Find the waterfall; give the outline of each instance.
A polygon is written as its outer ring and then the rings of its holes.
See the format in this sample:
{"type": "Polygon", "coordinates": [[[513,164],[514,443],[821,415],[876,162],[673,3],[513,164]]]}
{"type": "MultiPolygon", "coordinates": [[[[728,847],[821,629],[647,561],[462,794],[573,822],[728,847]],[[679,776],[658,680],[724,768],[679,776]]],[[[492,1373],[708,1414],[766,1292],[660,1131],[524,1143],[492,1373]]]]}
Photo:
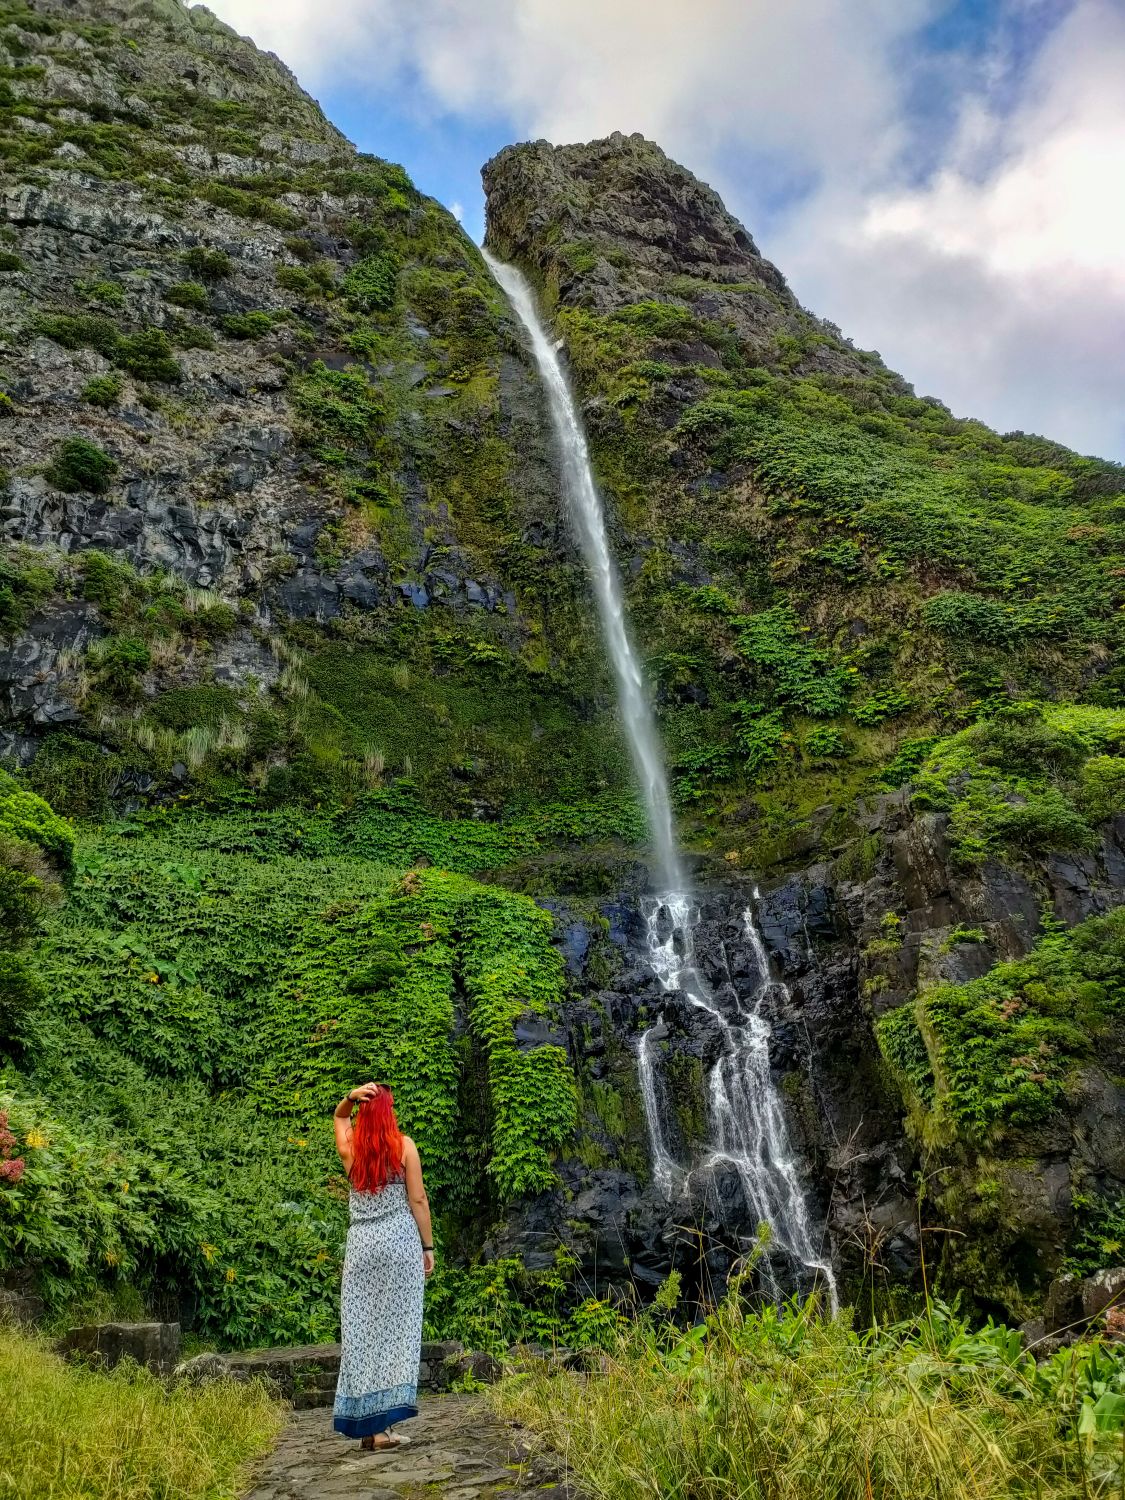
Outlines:
{"type": "MultiPolygon", "coordinates": [[[[646,909],[649,962],[663,990],[683,993],[690,1003],[712,1014],[721,1030],[723,1050],[707,1081],[711,1140],[697,1170],[728,1166],[737,1173],[749,1212],[771,1227],[772,1241],[796,1266],[824,1280],[835,1312],[836,1287],[829,1261],[815,1253],[805,1204],[779,1098],[769,1068],[769,1024],[760,1011],[772,985],[766,953],[750,912],[745,913],[746,934],[761,976],[752,1008],[728,1022],[697,968],[694,953],[695,918],[675,843],[670,793],[652,707],[627,626],[623,590],[614,561],[582,423],[559,356],[560,344],[550,337],[539,316],[532,289],[520,271],[483,251],[484,259],[526,331],[545,391],[561,464],[564,491],[583,558],[591,578],[600,623],[614,673],[622,722],[646,807],[660,894],[646,909]]],[[[650,1144],[654,1183],[666,1199],[690,1178],[667,1147],[658,1060],[665,1029],[660,1021],[645,1030],[638,1049],[638,1072],[650,1144]]]]}

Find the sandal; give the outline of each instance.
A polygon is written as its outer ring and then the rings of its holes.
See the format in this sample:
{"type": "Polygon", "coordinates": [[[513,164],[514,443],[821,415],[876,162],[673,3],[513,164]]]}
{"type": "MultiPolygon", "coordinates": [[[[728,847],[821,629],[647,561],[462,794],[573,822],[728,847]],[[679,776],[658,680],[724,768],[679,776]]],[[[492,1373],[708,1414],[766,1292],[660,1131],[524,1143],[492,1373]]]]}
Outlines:
{"type": "Polygon", "coordinates": [[[400,1446],[402,1442],[402,1438],[385,1433],[380,1433],[367,1436],[361,1439],[361,1449],[370,1452],[386,1451],[394,1449],[400,1446]]]}

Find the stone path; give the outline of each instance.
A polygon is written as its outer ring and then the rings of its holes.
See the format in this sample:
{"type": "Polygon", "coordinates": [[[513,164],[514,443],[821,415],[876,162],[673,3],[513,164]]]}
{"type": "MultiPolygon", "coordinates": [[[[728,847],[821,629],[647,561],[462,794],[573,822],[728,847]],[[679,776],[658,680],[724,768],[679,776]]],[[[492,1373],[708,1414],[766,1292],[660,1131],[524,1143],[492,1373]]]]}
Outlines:
{"type": "Polygon", "coordinates": [[[538,1500],[581,1500],[578,1490],[567,1483],[559,1459],[538,1449],[525,1433],[499,1419],[480,1395],[423,1396],[418,1419],[402,1424],[396,1433],[412,1441],[389,1453],[366,1453],[333,1431],[331,1412],[322,1408],[295,1412],[274,1451],[260,1464],[244,1500],[455,1500],[515,1500],[534,1491],[538,1500]]]}

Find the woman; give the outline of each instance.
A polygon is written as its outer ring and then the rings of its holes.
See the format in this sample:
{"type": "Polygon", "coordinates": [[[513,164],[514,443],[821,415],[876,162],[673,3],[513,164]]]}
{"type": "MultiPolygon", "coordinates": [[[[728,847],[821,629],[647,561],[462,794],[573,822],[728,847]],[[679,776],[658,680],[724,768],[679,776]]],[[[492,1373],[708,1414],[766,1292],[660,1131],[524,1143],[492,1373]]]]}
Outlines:
{"type": "Polygon", "coordinates": [[[423,1285],[434,1267],[431,1219],[417,1148],[398,1126],[390,1090],[373,1082],[352,1090],[336,1107],[334,1118],[336,1145],[350,1182],[350,1222],[343,1273],[341,1318],[342,1354],[334,1410],[334,1429],[360,1440],[364,1450],[396,1448],[402,1440],[389,1432],[393,1423],[417,1415],[416,1400],[422,1326],[423,1285]],[[358,1103],[354,1126],[351,1113],[358,1103]]]}

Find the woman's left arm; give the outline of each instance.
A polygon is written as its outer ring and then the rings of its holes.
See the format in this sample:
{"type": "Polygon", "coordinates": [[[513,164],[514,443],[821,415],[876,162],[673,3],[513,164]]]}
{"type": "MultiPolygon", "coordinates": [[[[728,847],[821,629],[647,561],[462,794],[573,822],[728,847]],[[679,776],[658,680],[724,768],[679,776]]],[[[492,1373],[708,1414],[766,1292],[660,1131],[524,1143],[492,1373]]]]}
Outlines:
{"type": "Polygon", "coordinates": [[[346,1172],[350,1172],[353,1160],[352,1139],[352,1114],[355,1106],[376,1095],[379,1091],[380,1085],[372,1082],[352,1090],[339,1102],[334,1112],[334,1126],[336,1147],[346,1172]]]}

